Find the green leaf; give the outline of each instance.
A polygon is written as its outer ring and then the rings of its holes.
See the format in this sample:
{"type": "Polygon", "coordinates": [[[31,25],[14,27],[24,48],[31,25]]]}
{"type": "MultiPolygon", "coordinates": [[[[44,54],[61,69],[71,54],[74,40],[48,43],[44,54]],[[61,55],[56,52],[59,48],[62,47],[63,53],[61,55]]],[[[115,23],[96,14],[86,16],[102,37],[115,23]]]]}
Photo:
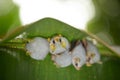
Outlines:
{"type": "Polygon", "coordinates": [[[57,34],[61,34],[66,37],[69,41],[81,39],[86,38],[84,37],[89,36],[95,39],[99,42],[105,46],[113,52],[112,54],[115,53],[115,55],[120,57],[120,55],[113,49],[107,44],[103,41],[97,37],[92,34],[85,31],[79,30],[73,27],[58,20],[51,18],[46,18],[42,19],[38,21],[31,24],[20,27],[16,29],[11,32],[6,36],[3,38],[3,42],[2,40],[1,43],[6,41],[12,39],[20,34],[24,33],[24,36],[22,37],[27,38],[33,38],[37,36],[38,38],[38,36],[42,37],[49,38],[57,34]]]}
{"type": "Polygon", "coordinates": [[[14,30],[10,32],[9,33],[9,34],[5,36],[1,42],[4,42],[12,39],[23,33],[25,33],[24,37],[27,38],[32,38],[38,36],[47,38],[52,37],[52,36],[57,34],[61,34],[67,38],[69,39],[67,40],[73,41],[71,40],[81,39],[87,36],[86,33],[84,33],[81,31],[69,25],[55,19],[49,18],[45,18],[43,19],[42,19],[38,21],[31,24],[19,27],[14,30]]]}
{"type": "Polygon", "coordinates": [[[119,36],[120,30],[120,0],[93,0],[95,6],[96,14],[95,16],[88,24],[87,30],[92,33],[97,35],[99,38],[103,40],[107,43],[113,45],[120,45],[120,34],[119,36]]]}
{"type": "MultiPolygon", "coordinates": [[[[117,56],[106,55],[102,55],[102,60],[103,64],[95,64],[91,67],[87,67],[84,65],[81,69],[80,71],[75,70],[75,69],[72,65],[68,67],[64,68],[57,68],[53,63],[51,60],[50,54],[42,61],[38,61],[34,60],[26,54],[26,50],[25,52],[24,47],[20,47],[20,44],[23,45],[23,43],[17,44],[16,45],[12,43],[10,45],[2,45],[1,43],[0,50],[0,79],[3,80],[74,80],[72,79],[81,80],[79,79],[86,80],[119,80],[120,78],[119,74],[120,74],[119,68],[120,66],[120,58],[116,57],[117,56]],[[17,49],[19,48],[23,48],[21,49],[17,49]],[[17,48],[15,48],[16,46],[17,48]],[[7,47],[8,46],[10,47],[7,47]]],[[[12,39],[18,35],[24,33],[25,33],[23,37],[26,38],[33,38],[37,36],[41,36],[46,38],[51,37],[57,34],[61,34],[66,37],[70,41],[77,39],[82,39],[87,36],[90,36],[96,39],[97,38],[88,33],[74,28],[62,22],[55,19],[49,18],[44,18],[34,23],[21,27],[21,29],[17,29],[7,36],[4,40],[11,39],[12,39]]],[[[100,50],[101,50],[104,48],[102,47],[100,50]]],[[[12,41],[15,43],[13,39],[12,41]]],[[[7,44],[7,42],[5,43],[7,44]]],[[[99,42],[99,39],[98,40],[99,42]]]]}
{"type": "Polygon", "coordinates": [[[42,61],[38,61],[34,60],[28,56],[27,56],[25,51],[20,49],[13,48],[7,47],[0,47],[0,79],[3,80],[74,80],[72,79],[78,80],[82,79],[83,80],[119,80],[120,78],[119,73],[120,75],[119,67],[120,69],[120,60],[119,58],[106,56],[102,56],[102,60],[103,64],[95,64],[91,67],[87,67],[84,65],[81,69],[80,71],[75,70],[75,69],[72,65],[68,67],[64,68],[57,68],[53,63],[51,60],[50,55],[49,55],[42,61]]]}
{"type": "Polygon", "coordinates": [[[94,35],[88,32],[81,30],[79,30],[73,27],[58,20],[51,18],[45,18],[43,19],[42,19],[38,21],[31,24],[16,28],[16,29],[12,31],[7,35],[5,36],[1,42],[2,43],[14,38],[19,35],[23,33],[24,33],[23,37],[26,38],[33,38],[37,36],[38,38],[38,36],[42,37],[49,38],[57,34],[61,34],[66,37],[69,41],[81,39],[86,38],[84,37],[89,36],[94,39],[95,39],[100,43],[102,44],[110,50],[113,52],[110,54],[115,54],[115,56],[119,56],[120,57],[119,53],[112,48],[109,46],[111,45],[109,45],[94,35]]]}
{"type": "Polygon", "coordinates": [[[19,15],[18,6],[15,5],[12,0],[0,0],[0,39],[2,39],[6,36],[4,35],[7,35],[8,32],[14,29],[19,26],[20,26],[20,22],[19,15]]]}
{"type": "Polygon", "coordinates": [[[26,36],[28,38],[32,38],[36,36],[41,36],[47,38],[54,36],[52,35],[60,34],[64,36],[69,40],[71,41],[72,40],[78,39],[82,39],[82,38],[87,36],[86,33],[84,33],[81,31],[63,22],[52,18],[45,18],[41,20],[27,26],[25,26],[29,28],[25,31],[26,33],[25,37],[26,36]]]}

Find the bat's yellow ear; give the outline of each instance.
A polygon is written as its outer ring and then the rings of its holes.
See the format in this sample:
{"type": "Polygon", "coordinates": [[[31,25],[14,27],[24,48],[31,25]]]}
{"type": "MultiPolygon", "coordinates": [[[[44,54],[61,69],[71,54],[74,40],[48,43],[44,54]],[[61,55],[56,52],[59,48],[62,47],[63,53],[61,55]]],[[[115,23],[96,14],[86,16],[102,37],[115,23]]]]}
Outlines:
{"type": "Polygon", "coordinates": [[[59,36],[55,36],[57,37],[54,37],[54,40],[58,42],[59,40],[59,36]]]}
{"type": "Polygon", "coordinates": [[[62,37],[62,35],[60,34],[57,36],[62,37]]]}
{"type": "Polygon", "coordinates": [[[50,42],[50,38],[46,39],[49,41],[47,42],[50,42]]]}

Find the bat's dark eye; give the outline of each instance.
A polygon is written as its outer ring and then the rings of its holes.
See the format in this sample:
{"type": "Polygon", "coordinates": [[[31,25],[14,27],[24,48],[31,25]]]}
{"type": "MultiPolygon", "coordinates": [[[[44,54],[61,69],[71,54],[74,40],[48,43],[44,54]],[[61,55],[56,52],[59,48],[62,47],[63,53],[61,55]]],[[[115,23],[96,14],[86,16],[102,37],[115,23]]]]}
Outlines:
{"type": "Polygon", "coordinates": [[[76,66],[78,66],[78,63],[75,63],[76,66]]]}
{"type": "Polygon", "coordinates": [[[62,42],[61,38],[60,37],[59,41],[62,42]]]}
{"type": "Polygon", "coordinates": [[[53,39],[53,44],[55,44],[55,41],[53,39]]]}

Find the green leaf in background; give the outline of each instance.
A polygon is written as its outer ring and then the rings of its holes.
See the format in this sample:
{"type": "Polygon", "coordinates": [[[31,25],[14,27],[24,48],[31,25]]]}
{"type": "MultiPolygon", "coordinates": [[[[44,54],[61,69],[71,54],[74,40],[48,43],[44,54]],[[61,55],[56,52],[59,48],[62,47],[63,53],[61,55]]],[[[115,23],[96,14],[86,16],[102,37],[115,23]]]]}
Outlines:
{"type": "MultiPolygon", "coordinates": [[[[64,68],[57,68],[53,63],[51,60],[50,54],[42,61],[38,61],[34,60],[27,55],[25,50],[23,49],[21,49],[13,48],[12,43],[9,47],[3,46],[0,47],[0,79],[3,80],[75,80],[73,79],[80,80],[119,80],[120,78],[119,74],[120,74],[119,68],[120,66],[120,58],[112,56],[106,55],[105,57],[103,54],[102,59],[103,64],[95,64],[91,67],[87,67],[84,65],[81,69],[80,71],[75,70],[75,69],[72,65],[68,67],[64,68]]],[[[87,36],[87,34],[64,23],[55,19],[49,18],[45,18],[29,25],[26,25],[26,29],[25,27],[24,30],[20,30],[21,33],[25,32],[24,38],[33,38],[37,36],[41,36],[46,38],[54,36],[56,34],[61,34],[67,38],[71,41],[77,39],[81,39],[87,36]]],[[[9,36],[8,37],[12,39],[12,38],[17,36],[15,35],[19,33],[14,34],[10,33],[12,34],[9,36]],[[12,35],[14,36],[11,37],[11,36],[12,35]]],[[[17,43],[17,47],[19,47],[18,45],[17,43]]],[[[21,45],[23,45],[22,43],[21,45]]]]}
{"type": "Polygon", "coordinates": [[[19,11],[18,6],[14,4],[12,0],[0,0],[0,39],[4,38],[6,34],[10,31],[11,31],[17,27],[20,26],[19,11]]]}
{"type": "Polygon", "coordinates": [[[87,30],[90,32],[94,33],[92,34],[96,34],[96,35],[107,43],[111,44],[112,45],[120,45],[120,0],[93,0],[93,2],[95,6],[96,14],[95,18],[92,19],[88,24],[87,30]]]}

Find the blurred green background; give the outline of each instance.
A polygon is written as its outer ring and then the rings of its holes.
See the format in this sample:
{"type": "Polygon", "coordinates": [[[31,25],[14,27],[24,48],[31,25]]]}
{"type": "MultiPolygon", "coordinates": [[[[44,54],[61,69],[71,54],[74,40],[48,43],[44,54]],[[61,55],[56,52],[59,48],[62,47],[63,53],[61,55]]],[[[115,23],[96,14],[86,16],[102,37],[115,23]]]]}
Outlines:
{"type": "Polygon", "coordinates": [[[89,21],[88,25],[87,30],[95,34],[105,41],[110,44],[120,45],[120,34],[119,36],[120,32],[119,34],[120,30],[120,0],[93,0],[94,6],[95,4],[96,16],[90,21],[89,21]]]}

